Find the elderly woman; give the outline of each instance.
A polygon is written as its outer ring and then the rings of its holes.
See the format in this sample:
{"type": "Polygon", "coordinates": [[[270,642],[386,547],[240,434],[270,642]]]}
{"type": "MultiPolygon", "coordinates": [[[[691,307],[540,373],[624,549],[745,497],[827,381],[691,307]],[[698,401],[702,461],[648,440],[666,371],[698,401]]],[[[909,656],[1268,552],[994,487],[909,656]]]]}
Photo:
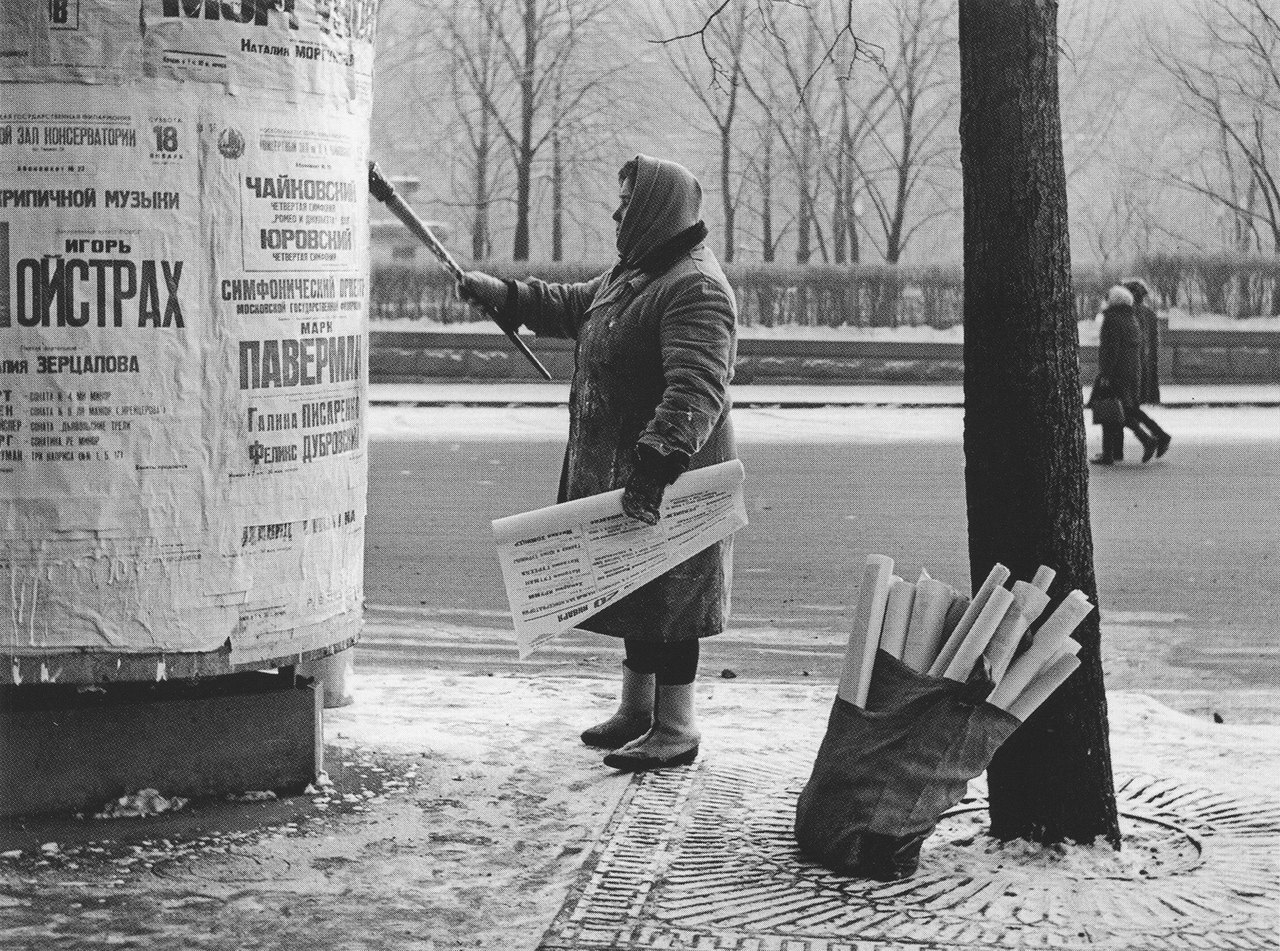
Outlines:
{"type": "MultiPolygon", "coordinates": [[[[583,284],[550,284],[534,279],[504,282],[481,272],[468,272],[459,284],[462,298],[490,307],[505,327],[527,326],[539,334],[576,339],[576,364],[570,395],[570,428],[558,495],[561,502],[621,488],[626,514],[656,525],[665,488],[685,471],[735,458],[728,389],[736,351],[736,309],[733,291],[705,241],[707,230],[701,219],[702,189],[694,175],[676,163],[641,155],[623,165],[619,175],[619,205],[614,215],[618,261],[611,270],[583,284]]],[[[603,763],[626,772],[692,763],[701,739],[693,712],[700,639],[722,632],[729,611],[732,559],[732,538],[719,542],[583,622],[582,628],[624,640],[621,701],[612,716],[581,734],[585,744],[612,750],[603,763]]]]}
{"type": "Polygon", "coordinates": [[[1143,372],[1139,322],[1134,310],[1133,295],[1124,286],[1111,287],[1102,315],[1098,353],[1099,372],[1091,395],[1091,402],[1104,396],[1119,399],[1123,410],[1123,423],[1102,424],[1102,452],[1090,461],[1100,465],[1110,465],[1123,458],[1123,444],[1124,428],[1129,428],[1144,447],[1143,462],[1147,462],[1158,449],[1157,440],[1143,433],[1137,416],[1141,395],[1143,372]]]}

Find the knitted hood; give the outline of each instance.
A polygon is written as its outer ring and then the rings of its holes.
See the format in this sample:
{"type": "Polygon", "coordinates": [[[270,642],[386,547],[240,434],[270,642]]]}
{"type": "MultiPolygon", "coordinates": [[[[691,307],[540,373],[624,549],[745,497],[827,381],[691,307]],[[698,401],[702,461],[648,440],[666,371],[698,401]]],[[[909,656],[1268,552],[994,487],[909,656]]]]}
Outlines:
{"type": "Polygon", "coordinates": [[[617,246],[621,264],[633,267],[657,248],[698,223],[701,217],[702,189],[694,175],[677,163],[642,155],[636,155],[637,172],[632,197],[623,217],[617,239],[617,246]]]}

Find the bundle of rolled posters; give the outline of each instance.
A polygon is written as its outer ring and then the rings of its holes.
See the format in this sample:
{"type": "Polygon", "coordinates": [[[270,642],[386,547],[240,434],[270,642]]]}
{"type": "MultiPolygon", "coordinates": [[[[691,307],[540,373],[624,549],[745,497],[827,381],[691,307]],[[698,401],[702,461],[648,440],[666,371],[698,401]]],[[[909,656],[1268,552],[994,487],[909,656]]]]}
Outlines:
{"type": "Polygon", "coordinates": [[[993,685],[985,701],[1023,721],[1079,666],[1079,644],[1069,636],[1094,607],[1080,590],[1071,591],[1029,637],[1029,633],[1051,602],[1046,592],[1057,573],[1042,565],[1031,581],[1016,580],[1006,587],[1011,571],[997,563],[971,599],[923,571],[914,584],[893,573],[894,560],[874,553],[867,558],[839,688],[839,697],[859,708],[866,709],[877,650],[888,653],[919,674],[965,683],[985,681],[993,685]]]}

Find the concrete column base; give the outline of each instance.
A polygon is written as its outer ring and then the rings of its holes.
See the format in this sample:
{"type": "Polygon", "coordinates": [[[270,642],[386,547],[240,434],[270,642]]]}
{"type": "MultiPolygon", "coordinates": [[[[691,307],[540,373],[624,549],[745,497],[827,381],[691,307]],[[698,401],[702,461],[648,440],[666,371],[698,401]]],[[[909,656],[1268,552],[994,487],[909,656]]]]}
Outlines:
{"type": "Polygon", "coordinates": [[[54,684],[0,686],[0,816],[29,815],[60,811],[96,811],[121,795],[152,787],[165,796],[195,797],[258,790],[298,793],[323,769],[322,686],[297,686],[291,668],[276,674],[249,672],[189,681],[146,683],[108,683],[88,688],[54,684]]]}
{"type": "Polygon", "coordinates": [[[351,678],[353,673],[355,652],[354,648],[348,648],[339,652],[299,664],[296,669],[298,676],[314,679],[317,685],[323,686],[325,708],[335,708],[347,706],[355,701],[351,686],[351,678]]]}

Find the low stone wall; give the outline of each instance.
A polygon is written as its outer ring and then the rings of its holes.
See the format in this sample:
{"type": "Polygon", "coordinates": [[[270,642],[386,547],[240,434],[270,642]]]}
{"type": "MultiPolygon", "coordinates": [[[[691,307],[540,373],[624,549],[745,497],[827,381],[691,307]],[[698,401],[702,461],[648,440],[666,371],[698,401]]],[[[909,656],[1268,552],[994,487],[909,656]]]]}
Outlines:
{"type": "MultiPolygon", "coordinates": [[[[960,382],[963,377],[963,345],[946,343],[748,339],[739,340],[735,383],[907,383],[960,382]]],[[[540,379],[534,369],[500,334],[463,334],[420,331],[373,331],[370,335],[370,377],[376,383],[452,380],[501,380],[524,381],[540,379]]],[[[1256,332],[1167,330],[1161,354],[1161,381],[1167,383],[1280,383],[1280,333],[1256,332]]],[[[531,349],[557,380],[568,380],[573,373],[573,341],[528,337],[531,349]]],[[[1081,379],[1090,382],[1096,373],[1097,347],[1081,346],[1081,379]]]]}

